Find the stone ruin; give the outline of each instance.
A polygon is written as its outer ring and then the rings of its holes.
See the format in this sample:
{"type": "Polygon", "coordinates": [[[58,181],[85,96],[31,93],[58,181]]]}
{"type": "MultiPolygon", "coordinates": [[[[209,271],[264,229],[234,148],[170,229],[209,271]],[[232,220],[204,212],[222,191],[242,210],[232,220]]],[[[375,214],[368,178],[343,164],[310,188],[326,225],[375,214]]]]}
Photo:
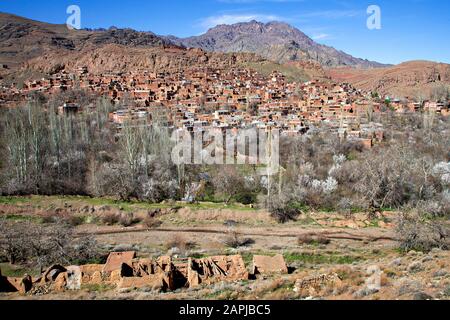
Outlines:
{"type": "MultiPolygon", "coordinates": [[[[45,294],[51,292],[62,292],[68,290],[79,290],[88,285],[110,285],[119,289],[132,289],[147,288],[160,291],[171,291],[182,288],[191,288],[203,285],[208,285],[224,281],[230,281],[249,280],[249,274],[241,255],[227,256],[217,256],[198,259],[191,258],[175,260],[168,256],[163,256],[157,259],[136,259],[136,252],[113,252],[109,256],[105,265],[97,264],[65,267],[58,265],[54,265],[49,268],[39,277],[34,279],[27,275],[22,278],[2,277],[0,271],[0,292],[14,292],[36,294],[45,294]]],[[[287,267],[282,256],[278,255],[273,258],[260,256],[254,256],[254,273],[287,273],[287,267]]]]}
{"type": "Polygon", "coordinates": [[[211,284],[216,282],[225,281],[247,280],[249,277],[244,261],[240,255],[233,256],[219,256],[200,259],[189,259],[187,266],[187,279],[190,287],[194,287],[203,284],[211,284]]]}
{"type": "Polygon", "coordinates": [[[288,268],[285,262],[284,257],[280,254],[273,257],[267,256],[261,256],[255,255],[253,258],[253,274],[270,274],[277,273],[288,274],[288,268]]]}
{"type": "Polygon", "coordinates": [[[26,274],[23,278],[7,277],[2,276],[1,269],[0,271],[0,292],[18,292],[22,294],[24,294],[29,291],[32,287],[33,283],[32,278],[26,274]]]}

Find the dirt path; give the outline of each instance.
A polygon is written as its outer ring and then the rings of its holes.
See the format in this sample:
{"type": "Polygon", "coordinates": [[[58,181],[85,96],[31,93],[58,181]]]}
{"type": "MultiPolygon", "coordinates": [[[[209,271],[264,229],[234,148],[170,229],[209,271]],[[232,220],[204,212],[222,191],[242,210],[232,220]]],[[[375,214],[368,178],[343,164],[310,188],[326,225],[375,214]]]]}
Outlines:
{"type": "MultiPolygon", "coordinates": [[[[280,228],[275,231],[273,229],[269,230],[265,230],[254,228],[245,230],[241,228],[233,232],[241,236],[258,236],[284,238],[296,238],[301,235],[312,235],[319,236],[330,239],[350,240],[363,242],[366,241],[374,242],[379,241],[396,241],[395,237],[390,232],[384,233],[377,229],[361,229],[356,232],[350,232],[342,230],[329,228],[325,230],[312,229],[302,229],[292,230],[292,228],[286,229],[280,228]]],[[[167,233],[178,233],[217,234],[222,235],[230,231],[230,229],[224,228],[211,228],[207,229],[203,228],[182,228],[178,227],[174,228],[167,228],[149,229],[138,227],[133,228],[119,229],[106,228],[102,230],[98,228],[92,230],[79,231],[76,235],[81,236],[94,235],[98,236],[139,233],[158,233],[162,232],[167,233]]]]}

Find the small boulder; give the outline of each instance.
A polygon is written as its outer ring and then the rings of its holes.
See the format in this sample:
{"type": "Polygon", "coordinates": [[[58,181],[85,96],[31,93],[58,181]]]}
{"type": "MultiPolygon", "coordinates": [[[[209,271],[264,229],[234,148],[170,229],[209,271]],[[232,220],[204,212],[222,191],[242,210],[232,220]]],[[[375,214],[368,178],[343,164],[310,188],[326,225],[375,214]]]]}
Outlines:
{"type": "Polygon", "coordinates": [[[394,260],[390,263],[390,266],[400,266],[402,263],[402,259],[400,258],[398,258],[394,260]]]}
{"type": "Polygon", "coordinates": [[[413,296],[413,300],[420,301],[429,300],[433,300],[433,297],[423,292],[416,292],[413,296]]]}
{"type": "Polygon", "coordinates": [[[373,288],[365,287],[361,289],[354,293],[354,297],[357,298],[363,298],[374,294],[379,292],[379,289],[373,288]]]}
{"type": "Polygon", "coordinates": [[[434,279],[435,278],[438,278],[447,276],[448,275],[448,271],[444,269],[442,269],[437,271],[433,274],[434,279]]]}
{"type": "Polygon", "coordinates": [[[419,272],[424,270],[423,264],[421,262],[417,261],[413,262],[408,266],[408,271],[412,273],[414,273],[419,272]]]}

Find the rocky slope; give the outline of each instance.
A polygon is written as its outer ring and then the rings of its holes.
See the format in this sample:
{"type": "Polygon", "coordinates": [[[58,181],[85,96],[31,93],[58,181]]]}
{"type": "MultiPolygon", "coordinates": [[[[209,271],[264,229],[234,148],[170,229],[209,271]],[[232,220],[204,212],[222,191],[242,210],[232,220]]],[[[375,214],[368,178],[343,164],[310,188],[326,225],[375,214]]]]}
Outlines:
{"type": "Polygon", "coordinates": [[[269,74],[275,69],[285,74],[289,80],[298,82],[316,78],[330,77],[337,81],[349,82],[358,88],[396,96],[413,96],[419,92],[429,93],[437,86],[450,84],[450,65],[423,61],[417,61],[389,67],[363,69],[354,67],[367,67],[380,66],[379,64],[355,58],[329,47],[318,45],[300,31],[284,23],[274,22],[266,24],[255,22],[237,24],[232,26],[223,25],[212,29],[205,35],[187,39],[163,38],[149,32],[138,32],[130,29],[86,30],[69,30],[66,26],[39,22],[0,12],[0,77],[5,83],[12,82],[20,83],[24,79],[36,78],[62,70],[73,71],[80,67],[88,67],[89,72],[98,73],[140,70],[155,71],[172,71],[201,66],[220,67],[250,67],[260,72],[269,74]],[[203,48],[186,49],[184,45],[203,48]],[[343,65],[347,67],[322,68],[343,65]]]}
{"type": "Polygon", "coordinates": [[[49,51],[70,53],[89,49],[109,44],[115,44],[133,47],[148,47],[173,46],[167,41],[151,33],[145,32],[139,32],[129,29],[118,29],[112,28],[108,30],[91,31],[83,30],[70,30],[64,25],[49,24],[35,21],[4,13],[0,13],[0,64],[7,65],[8,69],[13,70],[28,60],[41,56],[49,51]]]}
{"type": "Polygon", "coordinates": [[[107,30],[70,30],[64,25],[58,25],[39,22],[0,12],[0,76],[19,81],[28,78],[34,78],[62,70],[73,71],[80,67],[87,67],[91,73],[118,72],[123,72],[135,70],[144,70],[157,72],[178,70],[186,68],[202,66],[221,67],[228,67],[263,61],[263,59],[253,54],[237,53],[239,54],[207,53],[199,49],[187,50],[149,32],[139,32],[129,29],[123,29],[111,28],[107,30]]]}
{"type": "Polygon", "coordinates": [[[315,42],[301,31],[285,23],[279,22],[270,22],[265,24],[256,21],[252,21],[247,23],[239,23],[231,25],[220,25],[213,28],[203,35],[181,39],[172,36],[165,38],[174,43],[188,47],[202,48],[202,50],[220,52],[250,52],[258,54],[267,59],[278,62],[283,63],[291,61],[306,61],[311,60],[317,62],[326,67],[345,66],[362,67],[366,68],[384,66],[378,63],[357,58],[328,46],[322,45],[315,42]]]}
{"type": "Polygon", "coordinates": [[[207,53],[199,49],[168,48],[158,47],[151,48],[131,47],[114,44],[108,44],[97,48],[89,49],[68,53],[61,55],[60,51],[49,51],[45,54],[39,57],[32,59],[24,64],[22,71],[30,71],[41,73],[50,74],[63,69],[69,72],[75,71],[81,67],[87,67],[90,73],[97,74],[111,72],[123,72],[145,70],[151,72],[172,72],[182,70],[189,68],[204,67],[227,68],[240,66],[247,63],[264,61],[260,57],[250,54],[233,54],[207,53]]]}
{"type": "Polygon", "coordinates": [[[438,63],[427,61],[410,61],[392,67],[366,70],[358,70],[351,68],[338,68],[327,70],[328,75],[336,81],[350,82],[356,87],[364,90],[376,92],[383,95],[389,95],[399,97],[404,97],[406,96],[413,97],[419,94],[423,96],[430,96],[433,88],[450,85],[450,64],[438,63]]]}

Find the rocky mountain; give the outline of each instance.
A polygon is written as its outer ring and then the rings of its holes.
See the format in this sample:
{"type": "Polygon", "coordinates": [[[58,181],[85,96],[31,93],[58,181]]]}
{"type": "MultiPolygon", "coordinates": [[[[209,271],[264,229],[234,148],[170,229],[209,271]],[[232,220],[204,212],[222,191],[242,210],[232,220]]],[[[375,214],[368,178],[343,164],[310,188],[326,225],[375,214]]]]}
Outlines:
{"type": "Polygon", "coordinates": [[[327,74],[333,79],[340,82],[348,82],[361,89],[368,91],[376,92],[383,95],[388,95],[398,97],[404,97],[406,96],[413,97],[419,94],[423,96],[430,96],[434,89],[444,86],[450,86],[450,64],[438,63],[427,61],[410,61],[392,67],[367,70],[359,70],[352,68],[338,68],[327,70],[327,74]]]}
{"type": "Polygon", "coordinates": [[[416,61],[383,68],[370,68],[380,64],[355,58],[331,48],[317,44],[298,30],[286,24],[275,22],[264,24],[256,22],[244,23],[231,26],[222,25],[212,29],[203,36],[184,39],[161,37],[149,32],[140,32],[129,29],[112,28],[105,30],[69,30],[66,26],[39,22],[0,12],[0,77],[3,81],[20,83],[24,79],[38,78],[61,70],[74,71],[81,67],[87,67],[91,73],[124,72],[135,70],[143,70],[159,72],[179,70],[204,66],[223,68],[232,67],[248,67],[265,74],[269,74],[275,70],[282,71],[290,81],[306,81],[312,78],[331,78],[335,80],[352,83],[355,87],[380,93],[399,96],[412,95],[419,91],[428,92],[437,86],[450,84],[450,65],[423,61],[416,61]]]}
{"type": "Polygon", "coordinates": [[[281,63],[293,61],[314,61],[319,63],[325,67],[348,66],[363,68],[381,67],[385,66],[379,63],[357,58],[328,46],[318,44],[305,34],[299,30],[285,23],[279,22],[275,22],[263,23],[255,21],[234,24],[232,25],[220,25],[213,28],[202,35],[188,38],[177,38],[172,36],[166,37],[167,40],[179,45],[190,47],[200,48],[207,51],[222,52],[249,52],[258,54],[267,59],[281,63]]]}
{"type": "Polygon", "coordinates": [[[109,44],[115,44],[133,47],[151,47],[170,46],[175,47],[170,42],[149,32],[139,32],[129,29],[119,29],[113,28],[106,30],[93,31],[81,30],[69,30],[65,25],[49,24],[31,20],[5,13],[0,13],[0,64],[5,65],[10,69],[16,68],[26,61],[40,56],[44,53],[51,50],[76,51],[80,51],[109,44]]]}
{"type": "Polygon", "coordinates": [[[50,51],[39,57],[30,60],[24,64],[21,70],[36,73],[50,74],[63,69],[69,72],[74,72],[81,67],[87,67],[89,71],[94,74],[98,74],[112,72],[119,72],[140,71],[145,70],[149,72],[174,72],[191,68],[205,67],[222,68],[240,67],[250,63],[261,63],[263,59],[253,54],[237,53],[239,54],[213,53],[209,53],[199,49],[172,48],[164,47],[154,47],[150,48],[140,47],[132,47],[115,44],[107,44],[94,49],[69,52],[63,55],[58,51],[50,51]]]}
{"type": "Polygon", "coordinates": [[[31,78],[36,78],[62,70],[75,71],[81,67],[87,67],[91,73],[118,72],[125,72],[135,70],[146,70],[152,72],[175,71],[203,66],[220,67],[246,66],[253,63],[257,64],[265,60],[253,54],[241,53],[232,54],[218,53],[208,53],[196,48],[190,49],[175,45],[169,41],[150,32],[140,32],[129,29],[70,30],[64,25],[49,24],[31,20],[8,14],[0,13],[0,78],[12,81],[19,81],[31,78]]]}

